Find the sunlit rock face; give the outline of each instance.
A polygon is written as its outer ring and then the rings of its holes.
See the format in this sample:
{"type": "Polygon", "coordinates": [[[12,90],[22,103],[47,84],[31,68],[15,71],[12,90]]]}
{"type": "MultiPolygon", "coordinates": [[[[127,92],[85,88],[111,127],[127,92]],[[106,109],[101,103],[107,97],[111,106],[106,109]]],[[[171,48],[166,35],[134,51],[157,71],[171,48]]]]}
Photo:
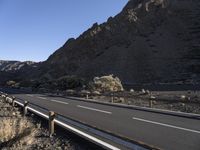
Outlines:
{"type": "Polygon", "coordinates": [[[40,75],[47,75],[56,78],[65,75],[78,75],[84,77],[91,78],[102,75],[113,74],[117,76],[125,83],[161,83],[165,82],[169,83],[181,81],[187,83],[194,83],[199,82],[200,78],[200,0],[130,0],[123,10],[117,16],[108,18],[107,22],[99,25],[96,23],[76,39],[70,39],[59,49],[49,57],[47,61],[43,63],[40,69],[40,75]]]}
{"type": "Polygon", "coordinates": [[[0,71],[9,72],[15,72],[20,70],[24,68],[29,66],[33,66],[33,68],[36,63],[31,61],[19,62],[21,61],[6,61],[0,60],[0,71]]]}

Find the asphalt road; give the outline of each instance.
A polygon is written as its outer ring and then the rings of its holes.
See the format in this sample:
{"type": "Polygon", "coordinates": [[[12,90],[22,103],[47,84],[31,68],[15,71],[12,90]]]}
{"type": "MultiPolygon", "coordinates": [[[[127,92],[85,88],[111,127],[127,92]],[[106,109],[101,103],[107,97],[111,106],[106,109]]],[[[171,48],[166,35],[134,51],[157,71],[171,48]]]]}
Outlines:
{"type": "Polygon", "coordinates": [[[162,149],[171,150],[200,150],[200,120],[181,117],[175,116],[144,111],[131,109],[122,108],[100,104],[93,103],[70,99],[39,94],[28,94],[20,93],[16,94],[11,92],[12,95],[22,100],[27,100],[31,102],[40,106],[59,113],[79,121],[84,122],[90,125],[95,126],[103,130],[106,130],[116,134],[124,136],[137,141],[141,141],[150,145],[158,147],[162,149]]]}

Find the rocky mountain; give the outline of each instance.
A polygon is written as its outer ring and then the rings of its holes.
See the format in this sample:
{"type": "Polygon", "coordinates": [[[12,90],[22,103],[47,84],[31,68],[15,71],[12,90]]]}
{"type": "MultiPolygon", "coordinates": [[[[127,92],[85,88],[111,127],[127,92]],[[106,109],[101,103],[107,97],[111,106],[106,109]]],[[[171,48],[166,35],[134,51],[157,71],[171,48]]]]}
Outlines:
{"type": "Polygon", "coordinates": [[[29,61],[22,62],[18,61],[8,61],[0,60],[0,71],[5,72],[16,72],[21,70],[25,68],[30,66],[35,67],[37,67],[35,62],[29,61]]]}
{"type": "Polygon", "coordinates": [[[200,0],[130,0],[121,13],[114,17],[110,17],[107,22],[99,25],[96,23],[89,29],[76,39],[70,39],[59,49],[49,57],[47,61],[43,63],[42,72],[43,75],[54,77],[54,78],[65,75],[77,75],[90,78],[101,75],[109,74],[113,74],[119,77],[123,82],[130,83],[143,83],[176,82],[180,81],[185,82],[199,82],[200,78],[200,0]]]}
{"type": "Polygon", "coordinates": [[[22,62],[18,61],[8,61],[0,60],[0,85],[3,84],[5,84],[6,81],[11,80],[20,81],[25,79],[31,79],[33,77],[34,73],[36,74],[38,72],[40,63],[37,63],[29,61],[22,62]]]}
{"type": "MultiPolygon", "coordinates": [[[[190,83],[200,83],[200,0],[130,0],[119,14],[114,17],[108,18],[107,22],[99,25],[96,23],[89,29],[82,34],[77,39],[71,38],[65,44],[49,57],[48,60],[42,63],[35,70],[34,67],[28,67],[29,70],[23,70],[23,72],[27,72],[25,76],[37,78],[44,77],[49,79],[58,78],[67,75],[76,75],[81,77],[90,78],[103,75],[113,74],[119,77],[123,83],[175,83],[179,82],[190,83]]],[[[18,70],[22,65],[18,62],[13,62],[12,65],[1,65],[0,70],[18,70]]]]}

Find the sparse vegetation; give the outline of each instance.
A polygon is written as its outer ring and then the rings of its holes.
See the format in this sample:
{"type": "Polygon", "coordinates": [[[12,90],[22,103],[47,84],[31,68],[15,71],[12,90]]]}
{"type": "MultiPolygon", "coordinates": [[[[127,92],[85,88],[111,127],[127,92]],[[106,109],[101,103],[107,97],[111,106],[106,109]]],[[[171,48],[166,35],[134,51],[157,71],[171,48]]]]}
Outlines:
{"type": "Polygon", "coordinates": [[[52,136],[54,137],[49,138],[48,133],[47,127],[45,123],[41,123],[39,119],[32,114],[28,114],[32,116],[31,117],[27,116],[28,117],[22,117],[21,113],[18,108],[10,106],[9,104],[5,103],[4,102],[2,98],[0,98],[0,149],[5,150],[42,150],[48,150],[52,149],[61,150],[68,150],[79,149],[77,150],[91,149],[93,149],[86,145],[85,145],[78,140],[74,139],[70,139],[69,135],[63,134],[62,133],[52,136]]]}
{"type": "Polygon", "coordinates": [[[93,91],[104,92],[112,92],[123,91],[124,89],[120,80],[118,77],[114,77],[113,75],[107,75],[109,76],[96,77],[94,78],[92,84],[91,82],[91,87],[93,91]]]}

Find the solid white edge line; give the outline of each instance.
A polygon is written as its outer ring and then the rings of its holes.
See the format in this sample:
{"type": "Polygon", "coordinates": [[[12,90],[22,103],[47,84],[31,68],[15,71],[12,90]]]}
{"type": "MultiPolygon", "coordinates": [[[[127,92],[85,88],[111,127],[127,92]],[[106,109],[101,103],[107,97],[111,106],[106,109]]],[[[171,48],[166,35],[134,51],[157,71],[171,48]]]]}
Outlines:
{"type": "Polygon", "coordinates": [[[69,103],[57,100],[53,100],[53,99],[50,101],[55,102],[63,104],[67,104],[65,105],[69,104],[69,103]]]}
{"type": "Polygon", "coordinates": [[[177,129],[191,132],[200,134],[200,131],[196,130],[189,129],[185,128],[172,125],[161,123],[153,121],[143,119],[134,117],[132,119],[140,121],[154,124],[163,126],[177,129]]]}
{"type": "Polygon", "coordinates": [[[112,114],[112,112],[110,112],[98,109],[84,106],[78,105],[77,106],[77,107],[86,109],[95,111],[104,113],[108,114],[112,114]]]}
{"type": "Polygon", "coordinates": [[[107,148],[114,150],[120,150],[120,149],[105,142],[97,138],[92,136],[77,129],[73,127],[63,123],[60,121],[56,119],[55,120],[56,123],[61,125],[79,134],[82,136],[86,137],[92,141],[96,141],[95,142],[100,144],[106,147],[107,148]]]}

